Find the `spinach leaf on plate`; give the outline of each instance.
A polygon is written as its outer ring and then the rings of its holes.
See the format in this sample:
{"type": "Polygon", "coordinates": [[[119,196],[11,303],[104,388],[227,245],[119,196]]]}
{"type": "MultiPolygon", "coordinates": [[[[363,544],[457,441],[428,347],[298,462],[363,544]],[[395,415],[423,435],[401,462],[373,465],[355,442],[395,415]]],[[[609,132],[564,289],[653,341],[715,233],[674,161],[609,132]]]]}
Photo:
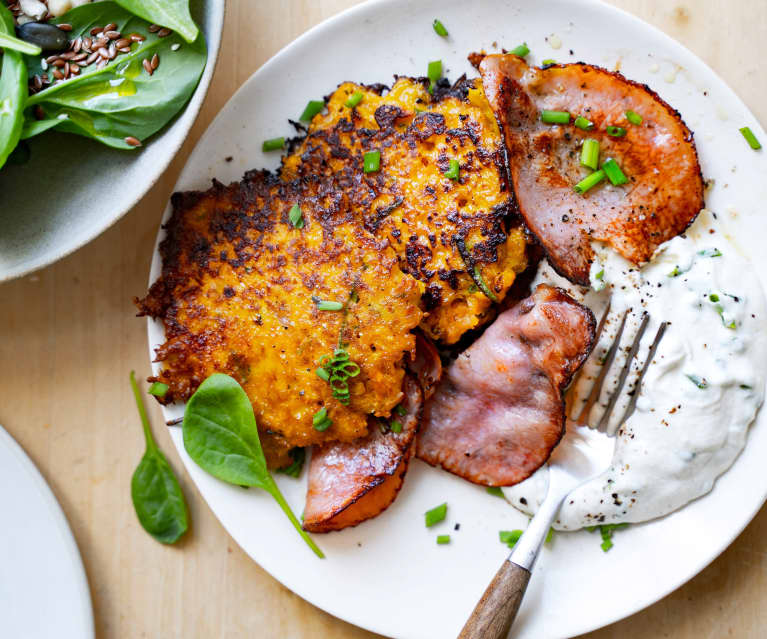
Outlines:
{"type": "Polygon", "coordinates": [[[3,31],[0,31],[0,49],[13,50],[23,54],[32,55],[37,55],[41,54],[41,50],[38,46],[20,39],[3,31]]]}
{"type": "MultiPolygon", "coordinates": [[[[4,165],[7,158],[17,145],[22,131],[24,102],[27,96],[27,70],[21,53],[6,48],[2,53],[2,57],[0,61],[0,168],[4,165]]],[[[14,20],[11,13],[4,4],[0,4],[0,33],[9,36],[14,35],[14,20]]]]}
{"type": "Polygon", "coordinates": [[[213,374],[204,381],[186,404],[183,422],[183,436],[185,449],[192,459],[208,473],[226,482],[241,486],[256,486],[268,492],[277,502],[300,535],[318,557],[324,558],[324,554],[303,530],[268,470],[259,437],[253,408],[245,392],[236,380],[226,374],[213,374]]]}
{"type": "Polygon", "coordinates": [[[191,17],[189,10],[189,0],[117,0],[118,4],[133,13],[155,24],[169,28],[177,32],[188,42],[193,42],[198,34],[198,29],[191,17]]]}
{"type": "MultiPolygon", "coordinates": [[[[138,33],[146,37],[146,41],[131,44],[131,53],[119,55],[102,69],[98,69],[95,63],[82,68],[80,75],[54,84],[30,97],[27,102],[25,137],[30,137],[50,128],[90,137],[112,147],[130,149],[135,148],[125,140],[131,137],[143,141],[164,126],[184,107],[197,85],[206,61],[206,46],[201,32],[192,44],[188,44],[176,32],[162,39],[148,31],[149,23],[127,11],[110,0],[75,7],[62,17],[49,21],[53,24],[64,22],[71,24],[70,39],[87,36],[93,27],[113,23],[122,34],[138,33]],[[159,65],[151,76],[143,67],[143,62],[152,58],[157,53],[159,65]],[[41,107],[45,117],[39,121],[33,114],[33,107],[41,107]]],[[[44,73],[39,58],[27,58],[29,76],[44,73]]]]}
{"type": "Polygon", "coordinates": [[[168,544],[176,542],[186,531],[188,527],[187,509],[183,494],[173,471],[162,452],[158,448],[152,435],[150,425],[134,375],[131,370],[130,380],[143,427],[146,443],[146,451],[132,477],[131,486],[132,499],[137,516],[143,528],[159,541],[168,544]]]}

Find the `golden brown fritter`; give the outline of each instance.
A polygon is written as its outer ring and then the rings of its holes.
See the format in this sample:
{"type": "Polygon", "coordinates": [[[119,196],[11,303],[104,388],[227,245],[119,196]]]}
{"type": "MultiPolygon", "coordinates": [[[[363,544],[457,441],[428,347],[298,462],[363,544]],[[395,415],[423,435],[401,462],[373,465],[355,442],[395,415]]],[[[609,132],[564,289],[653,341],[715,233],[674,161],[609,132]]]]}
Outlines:
{"type": "Polygon", "coordinates": [[[427,334],[446,343],[455,343],[463,333],[490,318],[492,301],[480,288],[483,281],[498,300],[502,299],[518,274],[526,265],[524,232],[518,227],[506,232],[513,199],[505,183],[503,140],[479,80],[460,80],[456,85],[429,93],[423,81],[400,77],[389,91],[344,82],[328,99],[326,112],[314,116],[305,139],[283,162],[282,174],[285,179],[317,175],[337,175],[352,200],[352,209],[366,229],[382,240],[387,238],[397,255],[402,269],[426,285],[422,306],[427,313],[421,325],[427,334]],[[363,173],[363,154],[370,151],[380,151],[380,171],[363,173]],[[459,161],[460,176],[456,181],[444,175],[453,159],[459,161]],[[362,100],[352,109],[345,104],[356,91],[362,94],[362,100]]]}
{"type": "Polygon", "coordinates": [[[141,313],[163,320],[167,340],[156,352],[164,367],[158,379],[170,387],[162,401],[186,400],[203,380],[215,372],[227,373],[239,381],[252,401],[260,430],[276,435],[264,443],[273,465],[286,459],[287,448],[339,440],[350,441],[366,434],[368,414],[387,416],[402,398],[404,353],[414,353],[415,338],[411,330],[421,322],[420,298],[424,286],[401,271],[394,251],[355,222],[343,188],[332,178],[310,178],[286,182],[264,171],[247,173],[244,181],[227,186],[217,183],[207,192],[176,193],[172,198],[173,211],[161,249],[164,271],[145,299],[138,302],[141,313]],[[362,372],[350,380],[351,400],[347,407],[332,397],[330,386],[315,373],[321,357],[332,354],[340,339],[362,372]],[[324,405],[333,423],[324,433],[313,428],[312,416],[324,405]],[[320,311],[313,299],[343,302],[347,311],[320,311]],[[288,218],[292,205],[299,204],[304,224],[296,229],[288,218]]]}

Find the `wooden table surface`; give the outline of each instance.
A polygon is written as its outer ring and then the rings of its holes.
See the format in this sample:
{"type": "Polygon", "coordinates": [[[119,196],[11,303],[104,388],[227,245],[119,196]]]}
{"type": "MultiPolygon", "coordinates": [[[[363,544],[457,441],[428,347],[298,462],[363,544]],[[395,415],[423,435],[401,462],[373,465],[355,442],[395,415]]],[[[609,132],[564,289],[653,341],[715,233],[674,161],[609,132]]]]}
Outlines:
{"type": "MultiPolygon", "coordinates": [[[[0,421],[30,454],[58,497],[74,531],[90,582],[98,637],[199,637],[362,638],[375,636],[332,617],[293,595],[252,562],[221,527],[183,470],[155,405],[149,405],[157,439],[177,470],[191,509],[192,529],[177,547],[163,547],[142,531],[135,517],[129,494],[130,477],[143,451],[143,441],[127,379],[132,368],[142,377],[149,373],[145,322],[135,318],[132,296],[144,293],[158,220],[183,163],[204,129],[236,89],[273,54],[311,26],[353,4],[355,0],[229,0],[218,67],[198,121],[177,158],[144,199],[117,224],[85,248],[51,267],[0,286],[0,421]]],[[[589,639],[764,637],[767,630],[767,509],[763,509],[737,541],[699,576],[657,604],[621,622],[588,635],[589,639]]],[[[767,123],[767,83],[761,54],[767,41],[767,2],[763,0],[610,0],[672,35],[700,56],[730,84],[763,123],[767,123]]]]}

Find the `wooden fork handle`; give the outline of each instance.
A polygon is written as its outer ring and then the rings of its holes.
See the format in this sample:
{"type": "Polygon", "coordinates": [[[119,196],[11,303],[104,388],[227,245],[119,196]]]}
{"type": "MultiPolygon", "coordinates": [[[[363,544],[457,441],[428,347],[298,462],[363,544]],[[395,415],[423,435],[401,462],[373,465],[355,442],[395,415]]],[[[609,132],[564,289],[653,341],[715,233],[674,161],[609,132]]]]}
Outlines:
{"type": "Polygon", "coordinates": [[[530,571],[506,559],[502,565],[480,599],[457,639],[505,639],[517,614],[531,575],[530,571]]]}

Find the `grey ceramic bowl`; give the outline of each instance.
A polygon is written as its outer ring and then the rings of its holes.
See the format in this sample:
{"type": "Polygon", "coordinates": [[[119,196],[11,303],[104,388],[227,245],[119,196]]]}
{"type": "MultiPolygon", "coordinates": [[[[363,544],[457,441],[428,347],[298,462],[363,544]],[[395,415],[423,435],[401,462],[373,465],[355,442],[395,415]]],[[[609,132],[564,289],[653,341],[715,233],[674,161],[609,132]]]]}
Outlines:
{"type": "Polygon", "coordinates": [[[224,0],[191,0],[192,15],[206,37],[208,52],[207,64],[198,86],[183,112],[157,135],[153,136],[139,152],[127,152],[109,148],[91,140],[72,135],[50,132],[31,141],[32,157],[24,166],[5,166],[0,173],[0,283],[53,263],[92,240],[126,213],[152,186],[167,167],[185,139],[198,113],[209,86],[220,46],[224,19],[224,0]],[[52,167],[57,173],[52,180],[52,167]]]}

